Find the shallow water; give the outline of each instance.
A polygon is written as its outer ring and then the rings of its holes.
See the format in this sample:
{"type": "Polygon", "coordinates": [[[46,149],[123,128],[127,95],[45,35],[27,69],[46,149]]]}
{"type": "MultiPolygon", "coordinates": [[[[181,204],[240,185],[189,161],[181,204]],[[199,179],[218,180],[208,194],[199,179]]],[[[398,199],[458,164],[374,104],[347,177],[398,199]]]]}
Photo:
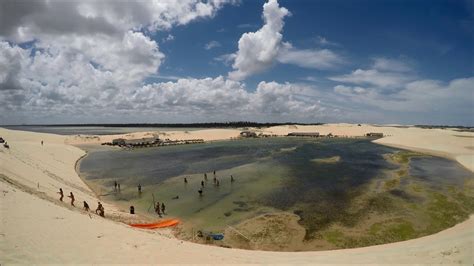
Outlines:
{"type": "Polygon", "coordinates": [[[395,171],[402,166],[386,160],[384,155],[396,153],[400,150],[375,144],[365,139],[315,139],[293,138],[270,138],[215,142],[211,143],[130,150],[102,149],[90,152],[80,165],[81,175],[104,195],[105,199],[125,206],[135,205],[137,212],[153,215],[152,200],[166,203],[167,215],[179,217],[185,222],[184,230],[192,229],[222,232],[230,225],[235,226],[244,221],[262,214],[278,212],[295,212],[300,218],[299,224],[306,229],[305,241],[320,238],[322,233],[338,224],[350,229],[363,224],[373,212],[387,213],[403,213],[399,218],[408,219],[418,215],[418,210],[411,211],[407,206],[426,202],[433,191],[445,192],[447,187],[462,190],[464,182],[472,178],[472,174],[455,162],[440,158],[427,156],[412,158],[409,163],[407,177],[401,178],[395,186],[387,189],[385,183],[396,176],[395,171]],[[203,173],[207,173],[208,179],[205,183],[202,197],[197,192],[204,180],[203,173]],[[113,181],[121,183],[122,190],[119,194],[113,191],[113,181]],[[414,193],[410,189],[414,186],[426,188],[423,193],[414,193]],[[212,173],[215,169],[220,185],[214,186],[212,173]],[[144,186],[140,195],[137,191],[137,184],[144,186]],[[335,161],[313,160],[338,157],[335,161]],[[234,176],[236,182],[230,182],[230,175],[234,176]],[[183,183],[184,177],[188,178],[188,184],[183,183]],[[368,203],[359,204],[361,198],[368,203]]]}

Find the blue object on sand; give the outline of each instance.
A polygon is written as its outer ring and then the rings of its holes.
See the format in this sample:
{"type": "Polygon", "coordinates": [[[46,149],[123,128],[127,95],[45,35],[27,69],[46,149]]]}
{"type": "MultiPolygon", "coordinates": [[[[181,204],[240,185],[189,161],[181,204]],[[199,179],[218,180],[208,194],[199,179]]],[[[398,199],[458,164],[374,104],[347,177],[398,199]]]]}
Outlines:
{"type": "Polygon", "coordinates": [[[210,236],[215,240],[222,240],[224,237],[224,235],[222,234],[211,234],[210,236]]]}

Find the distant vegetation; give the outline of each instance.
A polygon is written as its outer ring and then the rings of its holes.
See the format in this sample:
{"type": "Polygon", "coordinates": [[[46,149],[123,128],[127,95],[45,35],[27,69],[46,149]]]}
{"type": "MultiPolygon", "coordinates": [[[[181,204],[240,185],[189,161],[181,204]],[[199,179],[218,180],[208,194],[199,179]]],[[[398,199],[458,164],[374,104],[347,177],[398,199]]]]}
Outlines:
{"type": "Polygon", "coordinates": [[[441,125],[415,125],[415,127],[423,128],[428,129],[447,129],[445,128],[453,129],[457,131],[464,132],[474,132],[474,127],[470,126],[459,126],[441,125]]]}
{"type": "Polygon", "coordinates": [[[282,123],[263,123],[244,121],[238,121],[236,122],[222,122],[200,123],[135,123],[125,124],[127,123],[119,124],[55,124],[37,125],[39,124],[31,125],[22,125],[25,126],[35,126],[58,127],[63,127],[67,126],[76,127],[160,127],[183,128],[230,128],[253,127],[268,127],[286,125],[323,125],[323,123],[292,123],[288,122],[282,123]]]}

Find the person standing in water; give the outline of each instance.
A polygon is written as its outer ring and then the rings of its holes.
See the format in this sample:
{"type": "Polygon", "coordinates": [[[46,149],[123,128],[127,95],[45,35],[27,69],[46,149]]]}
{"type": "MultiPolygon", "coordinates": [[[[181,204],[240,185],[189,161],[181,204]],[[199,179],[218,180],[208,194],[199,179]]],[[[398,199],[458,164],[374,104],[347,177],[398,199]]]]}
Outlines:
{"type": "Polygon", "coordinates": [[[141,194],[142,190],[141,192],[142,187],[141,189],[141,184],[138,184],[138,193],[141,194]]]}
{"type": "Polygon", "coordinates": [[[204,187],[204,181],[201,181],[201,187],[204,187]]]}
{"type": "Polygon", "coordinates": [[[71,205],[74,206],[75,206],[74,203],[75,199],[73,194],[71,191],[70,194],[68,197],[71,198],[71,205]]]}
{"type": "Polygon", "coordinates": [[[204,173],[204,180],[207,181],[207,173],[204,173]]]}
{"type": "Polygon", "coordinates": [[[198,191],[199,195],[199,196],[203,196],[203,191],[201,187],[198,191]]]}
{"type": "Polygon", "coordinates": [[[63,201],[64,194],[62,188],[60,188],[58,194],[60,194],[60,199],[58,200],[63,201]]]}
{"type": "Polygon", "coordinates": [[[161,213],[160,204],[161,203],[157,202],[155,208],[155,212],[159,215],[160,219],[162,217],[161,213]]]}
{"type": "Polygon", "coordinates": [[[165,211],[166,207],[164,203],[162,201],[161,206],[161,211],[163,214],[164,215],[165,215],[165,211]]]}

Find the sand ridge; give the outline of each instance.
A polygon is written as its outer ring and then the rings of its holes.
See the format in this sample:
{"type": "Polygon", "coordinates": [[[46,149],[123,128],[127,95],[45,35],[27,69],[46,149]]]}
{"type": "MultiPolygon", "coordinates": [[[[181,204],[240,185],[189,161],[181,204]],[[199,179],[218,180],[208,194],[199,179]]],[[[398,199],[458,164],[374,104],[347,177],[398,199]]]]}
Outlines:
{"type": "MultiPolygon", "coordinates": [[[[125,224],[80,211],[84,199],[95,209],[97,198],[75,173],[74,164],[85,152],[69,144],[96,143],[104,142],[118,137],[135,138],[150,136],[157,132],[134,133],[122,135],[93,137],[89,136],[67,136],[0,129],[0,136],[6,139],[10,145],[10,149],[0,148],[0,180],[1,192],[0,263],[189,263],[264,263],[268,264],[279,263],[359,263],[363,264],[372,263],[382,264],[393,263],[473,263],[474,216],[462,223],[434,235],[407,241],[377,246],[344,250],[293,253],[256,251],[229,249],[184,242],[174,238],[166,231],[148,231],[131,228],[125,224]],[[76,198],[76,208],[69,206],[69,200],[66,196],[63,203],[59,202],[57,192],[61,186],[67,196],[71,190],[76,198]],[[42,147],[41,140],[45,143],[42,147]]],[[[330,124],[318,126],[281,126],[255,130],[264,134],[285,135],[290,132],[315,132],[352,137],[357,137],[369,132],[382,132],[386,137],[375,141],[381,144],[439,155],[454,159],[472,171],[474,154],[468,147],[473,146],[473,133],[459,132],[451,130],[392,127],[384,126],[341,124],[330,124]]],[[[172,139],[186,139],[201,138],[209,141],[236,138],[240,131],[236,129],[207,129],[187,132],[178,131],[166,132],[166,137],[172,139]]],[[[106,214],[127,217],[126,211],[105,203],[106,214]]]]}

